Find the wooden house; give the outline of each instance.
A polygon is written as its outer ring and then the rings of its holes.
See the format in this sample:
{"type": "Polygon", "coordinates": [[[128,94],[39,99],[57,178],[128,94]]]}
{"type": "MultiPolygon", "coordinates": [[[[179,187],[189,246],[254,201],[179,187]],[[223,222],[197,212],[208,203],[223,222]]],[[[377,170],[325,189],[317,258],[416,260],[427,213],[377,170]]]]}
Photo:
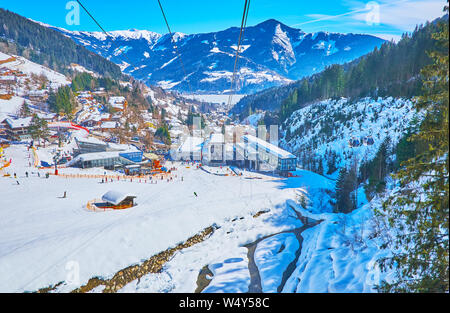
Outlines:
{"type": "Polygon", "coordinates": [[[135,205],[134,200],[136,196],[128,193],[124,193],[117,191],[109,191],[103,195],[101,200],[105,202],[103,203],[98,203],[94,204],[99,208],[104,209],[124,209],[132,207],[135,205]]]}

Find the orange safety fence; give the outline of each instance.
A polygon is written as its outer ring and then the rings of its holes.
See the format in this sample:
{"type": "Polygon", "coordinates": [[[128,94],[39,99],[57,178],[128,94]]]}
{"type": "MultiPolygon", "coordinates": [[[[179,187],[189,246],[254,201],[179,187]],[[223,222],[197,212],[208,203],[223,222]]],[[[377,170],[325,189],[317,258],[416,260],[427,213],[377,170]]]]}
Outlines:
{"type": "Polygon", "coordinates": [[[3,60],[0,61],[0,64],[3,64],[16,61],[16,58],[14,57],[10,57],[10,58],[3,60]]]}
{"type": "MultiPolygon", "coordinates": [[[[108,180],[105,182],[112,181],[129,181],[133,182],[146,183],[146,182],[151,180],[152,179],[159,179],[163,178],[163,179],[167,177],[167,175],[159,174],[161,176],[153,176],[149,175],[143,176],[136,176],[116,175],[112,175],[90,174],[71,174],[59,173],[57,176],[64,178],[82,178],[99,179],[103,179],[108,180]]],[[[53,173],[49,173],[50,175],[54,175],[53,173]]]]}
{"type": "Polygon", "coordinates": [[[15,95],[13,94],[0,94],[0,99],[5,100],[9,100],[15,95]]]}
{"type": "Polygon", "coordinates": [[[103,212],[107,210],[111,210],[113,209],[102,208],[104,209],[98,208],[99,207],[95,206],[95,202],[96,203],[103,201],[99,199],[96,199],[88,201],[86,208],[91,211],[98,212],[103,212]]]}

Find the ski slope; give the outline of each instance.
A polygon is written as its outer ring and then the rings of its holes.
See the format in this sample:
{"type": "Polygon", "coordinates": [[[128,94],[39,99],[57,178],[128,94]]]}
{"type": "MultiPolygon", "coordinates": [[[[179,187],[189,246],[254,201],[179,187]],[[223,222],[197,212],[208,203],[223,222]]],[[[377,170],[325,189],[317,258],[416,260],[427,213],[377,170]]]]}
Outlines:
{"type": "MultiPolygon", "coordinates": [[[[32,152],[20,144],[5,149],[5,157],[12,160],[11,166],[3,171],[10,173],[11,177],[0,176],[0,190],[4,190],[0,212],[0,292],[19,292],[32,291],[62,282],[55,292],[69,292],[86,283],[92,277],[110,278],[119,271],[180,243],[213,224],[217,228],[210,237],[201,242],[177,252],[164,266],[161,273],[146,275],[126,285],[118,292],[193,292],[199,288],[197,284],[201,270],[206,267],[212,273],[206,275],[207,284],[200,292],[254,292],[255,271],[259,273],[259,288],[263,292],[309,292],[375,292],[374,286],[390,276],[377,267],[376,260],[390,252],[380,249],[382,238],[372,238],[374,228],[373,207],[381,204],[381,198],[368,203],[361,188],[358,193],[358,209],[347,215],[330,213],[330,194],[334,189],[334,181],[306,170],[297,170],[291,178],[276,178],[242,170],[242,176],[220,176],[177,163],[173,181],[159,180],[157,184],[122,181],[101,183],[99,179],[50,177],[46,179],[43,171],[37,176],[37,169],[28,166],[33,163],[32,152]],[[126,210],[99,212],[88,211],[85,206],[89,200],[98,199],[109,190],[118,190],[135,194],[137,206],[126,210]],[[292,231],[304,226],[296,212],[320,222],[317,226],[306,228],[301,234],[303,240],[299,241],[292,231]],[[303,208],[299,199],[300,193],[307,196],[307,209],[303,208]],[[254,255],[250,255],[249,245],[254,247],[254,255]],[[265,212],[255,219],[254,214],[265,212]],[[67,191],[67,198],[61,197],[67,191]],[[25,177],[26,170],[30,177],[25,177]]],[[[104,174],[101,168],[85,170],[73,168],[61,168],[60,173],[104,174]]],[[[38,148],[40,157],[50,153],[50,148],[38,148]]],[[[101,286],[91,292],[102,292],[101,286]]]]}
{"type": "Polygon", "coordinates": [[[172,182],[161,181],[156,184],[147,184],[135,182],[117,182],[102,184],[96,179],[66,179],[52,176],[48,179],[36,176],[36,169],[28,167],[31,155],[25,146],[13,146],[5,150],[6,157],[13,160],[9,173],[17,173],[18,178],[0,177],[0,190],[9,191],[2,193],[2,204],[0,211],[0,292],[16,292],[31,291],[66,280],[68,262],[74,261],[79,264],[81,285],[94,276],[108,277],[121,269],[177,244],[207,227],[234,217],[253,214],[263,208],[272,208],[295,196],[293,189],[283,187],[279,181],[269,178],[248,181],[241,177],[222,177],[209,174],[197,169],[181,167],[176,173],[179,177],[172,182]],[[88,201],[100,197],[110,189],[136,193],[138,206],[128,210],[94,213],[83,208],[88,201]],[[27,170],[30,174],[29,178],[24,177],[27,170]],[[66,190],[67,198],[61,198],[66,190]],[[183,175],[183,181],[178,180],[183,175]]]}

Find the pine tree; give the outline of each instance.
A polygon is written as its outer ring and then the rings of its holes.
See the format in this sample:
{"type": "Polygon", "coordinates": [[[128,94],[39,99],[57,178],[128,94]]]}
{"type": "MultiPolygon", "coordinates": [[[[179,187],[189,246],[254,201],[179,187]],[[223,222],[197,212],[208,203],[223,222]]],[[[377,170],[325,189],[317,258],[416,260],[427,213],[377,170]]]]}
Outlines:
{"type": "Polygon", "coordinates": [[[41,141],[40,140],[40,139],[44,139],[44,143],[46,138],[47,139],[50,134],[48,127],[48,123],[44,119],[40,119],[37,115],[38,114],[34,114],[30,125],[29,130],[31,137],[35,140],[41,141]]]}
{"type": "Polygon", "coordinates": [[[336,165],[336,152],[334,151],[332,151],[328,157],[327,160],[327,167],[328,169],[326,174],[329,175],[333,173],[337,170],[336,165]]]}
{"type": "MultiPolygon", "coordinates": [[[[393,256],[379,261],[383,270],[395,268],[396,281],[392,283],[383,282],[379,287],[381,291],[390,292],[449,292],[449,149],[449,133],[448,114],[449,104],[448,21],[439,23],[439,31],[433,34],[433,38],[441,44],[443,52],[433,51],[429,53],[434,62],[422,70],[424,93],[416,104],[416,108],[425,111],[426,115],[421,125],[418,133],[412,136],[412,140],[416,143],[425,144],[426,148],[421,151],[416,151],[416,155],[404,163],[404,167],[397,173],[396,177],[400,182],[401,190],[394,196],[384,203],[390,225],[398,230],[394,243],[393,256]]],[[[448,6],[444,9],[448,12],[448,6]]]]}
{"type": "Polygon", "coordinates": [[[26,101],[23,101],[23,103],[19,111],[19,114],[17,114],[21,117],[27,117],[31,115],[31,111],[26,101]]]}
{"type": "Polygon", "coordinates": [[[323,175],[324,168],[323,167],[323,161],[321,157],[319,157],[318,161],[317,172],[318,174],[323,175]]]}

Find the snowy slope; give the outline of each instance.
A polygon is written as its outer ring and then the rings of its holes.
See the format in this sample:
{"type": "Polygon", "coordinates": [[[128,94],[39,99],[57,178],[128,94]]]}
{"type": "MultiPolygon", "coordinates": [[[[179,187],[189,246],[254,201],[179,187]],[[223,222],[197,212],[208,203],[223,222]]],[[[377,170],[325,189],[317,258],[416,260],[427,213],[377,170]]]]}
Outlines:
{"type": "MultiPolygon", "coordinates": [[[[30,61],[25,58],[18,56],[14,56],[17,60],[13,62],[9,62],[1,65],[4,67],[14,70],[18,70],[28,75],[34,74],[39,75],[44,75],[48,79],[50,83],[52,88],[57,88],[61,86],[70,84],[70,82],[66,76],[41,65],[35,63],[30,61]]],[[[4,60],[9,58],[12,56],[0,52],[0,60],[4,60]]]]}
{"type": "MultiPolygon", "coordinates": [[[[419,114],[413,109],[413,101],[406,99],[395,99],[391,97],[374,99],[367,98],[351,101],[344,98],[337,100],[327,100],[314,103],[293,113],[283,124],[280,145],[290,151],[300,156],[309,149],[315,157],[325,158],[328,150],[337,153],[337,167],[347,166],[354,156],[359,160],[372,160],[379,146],[388,135],[394,146],[405,132],[414,117],[420,118],[419,114]],[[353,138],[361,139],[367,136],[372,136],[375,144],[350,147],[348,141],[353,138]]],[[[326,162],[322,162],[326,173],[326,162]]]]}
{"type": "Polygon", "coordinates": [[[9,100],[0,99],[0,115],[6,116],[9,115],[14,115],[18,113],[23,104],[25,100],[25,99],[21,97],[14,96],[9,100]]]}
{"type": "MultiPolygon", "coordinates": [[[[318,293],[347,293],[351,292],[364,293],[376,292],[375,286],[380,284],[382,280],[391,280],[393,272],[382,272],[377,261],[381,258],[389,255],[389,250],[380,248],[386,239],[382,236],[373,236],[377,230],[377,221],[383,223],[375,217],[373,207],[382,205],[380,199],[373,200],[370,204],[363,198],[358,209],[348,214],[310,214],[296,203],[291,202],[292,207],[309,217],[324,220],[319,225],[303,232],[303,247],[294,272],[287,281],[282,292],[295,293],[313,292],[318,293]]],[[[390,235],[385,231],[384,236],[390,235]]],[[[364,196],[363,191],[359,195],[364,196]]]]}
{"type": "MultiPolygon", "coordinates": [[[[101,185],[98,179],[69,179],[54,177],[45,180],[43,173],[37,178],[35,169],[28,167],[30,153],[25,146],[14,146],[6,149],[6,158],[12,158],[12,166],[6,170],[10,173],[17,173],[20,186],[14,178],[0,177],[0,189],[9,191],[3,195],[0,211],[0,291],[30,291],[65,280],[67,275],[66,267],[69,261],[76,261],[80,269],[80,285],[95,275],[109,277],[119,270],[183,241],[203,229],[215,223],[219,224],[237,216],[254,214],[261,208],[268,208],[283,203],[294,196],[293,190],[276,188],[280,184],[271,178],[249,181],[241,177],[221,177],[208,174],[200,170],[180,167],[174,182],[161,181],[157,184],[147,184],[135,182],[115,182],[101,185]],[[94,213],[86,210],[85,205],[89,200],[99,198],[110,189],[132,192],[137,195],[138,206],[124,211],[94,213]],[[30,178],[25,178],[25,171],[32,173],[30,178]],[[66,190],[68,198],[60,198],[66,190]],[[199,196],[194,197],[194,190],[199,196]],[[178,178],[184,176],[183,182],[178,178]]],[[[284,229],[282,224],[277,229],[284,229]]],[[[70,169],[72,173],[78,170],[70,169]]]]}

